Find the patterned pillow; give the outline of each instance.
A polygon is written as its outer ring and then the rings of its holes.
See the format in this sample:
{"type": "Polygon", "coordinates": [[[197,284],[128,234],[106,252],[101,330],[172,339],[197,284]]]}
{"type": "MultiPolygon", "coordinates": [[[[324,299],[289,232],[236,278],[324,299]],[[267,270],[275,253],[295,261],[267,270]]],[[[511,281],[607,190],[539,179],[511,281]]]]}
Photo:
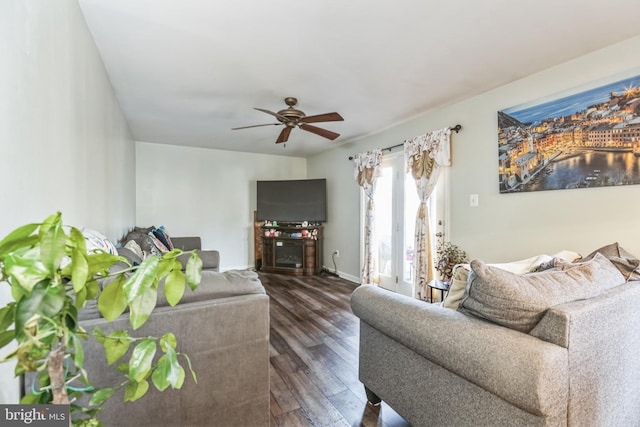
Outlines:
{"type": "Polygon", "coordinates": [[[457,310],[495,323],[522,332],[529,333],[544,315],[547,309],[555,305],[582,299],[592,298],[625,282],[625,278],[611,262],[599,252],[591,260],[566,266],[561,270],[549,270],[537,273],[531,273],[518,275],[486,264],[479,260],[471,261],[471,270],[465,294],[457,310]]]}
{"type": "Polygon", "coordinates": [[[83,228],[82,232],[85,238],[86,242],[86,247],[88,254],[96,251],[101,250],[114,255],[119,255],[115,246],[106,236],[99,232],[91,229],[83,228]]]}
{"type": "Polygon", "coordinates": [[[174,249],[174,247],[169,236],[164,227],[165,226],[161,226],[152,230],[152,234],[159,240],[160,240],[166,249],[170,251],[174,249]]]}

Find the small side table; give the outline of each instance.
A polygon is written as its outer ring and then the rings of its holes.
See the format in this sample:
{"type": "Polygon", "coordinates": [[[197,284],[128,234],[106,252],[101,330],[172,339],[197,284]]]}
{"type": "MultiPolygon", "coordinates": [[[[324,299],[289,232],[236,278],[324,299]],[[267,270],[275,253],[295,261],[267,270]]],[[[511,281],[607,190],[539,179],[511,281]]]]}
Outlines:
{"type": "Polygon", "coordinates": [[[439,280],[431,280],[427,285],[429,289],[429,302],[433,304],[433,290],[435,289],[440,291],[441,302],[444,298],[445,292],[448,292],[450,286],[450,282],[439,280]]]}

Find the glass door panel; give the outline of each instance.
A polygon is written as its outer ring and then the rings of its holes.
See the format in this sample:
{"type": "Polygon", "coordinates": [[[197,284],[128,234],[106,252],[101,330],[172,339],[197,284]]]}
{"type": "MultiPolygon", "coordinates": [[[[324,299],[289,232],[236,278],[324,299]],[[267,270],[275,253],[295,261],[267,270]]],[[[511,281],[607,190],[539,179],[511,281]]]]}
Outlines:
{"type": "Polygon", "coordinates": [[[394,171],[392,166],[384,165],[381,169],[381,176],[378,177],[376,183],[376,191],[374,196],[375,214],[375,225],[374,229],[378,244],[377,253],[377,263],[380,280],[380,286],[394,291],[396,290],[395,275],[395,265],[393,257],[393,239],[394,235],[393,228],[394,219],[393,206],[393,181],[394,171]]]}

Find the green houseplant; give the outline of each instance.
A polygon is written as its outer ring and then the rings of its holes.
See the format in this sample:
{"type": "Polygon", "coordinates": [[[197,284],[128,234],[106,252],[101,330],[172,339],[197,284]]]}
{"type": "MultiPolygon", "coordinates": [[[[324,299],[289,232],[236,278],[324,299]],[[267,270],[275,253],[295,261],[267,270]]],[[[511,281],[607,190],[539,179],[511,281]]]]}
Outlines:
{"type": "Polygon", "coordinates": [[[161,391],[169,387],[180,388],[185,378],[185,371],[179,360],[185,363],[196,381],[188,356],[178,353],[176,338],[170,331],[161,337],[134,338],[125,329],[106,335],[98,328],[86,332],[78,323],[78,312],[89,300],[97,299],[97,307],[105,320],[112,321],[129,309],[130,324],[134,330],[144,324],[155,307],[159,281],[165,280],[164,292],[170,305],[175,305],[180,301],[187,285],[194,291],[201,279],[202,262],[196,253],[192,251],[185,272],[177,257],[183,251],[173,250],[160,256],[146,257],[139,266],[132,266],[125,258],[102,251],[87,252],[85,237],[78,228],[64,226],[59,212],[48,217],[41,224],[28,224],[16,229],[0,241],[0,286],[10,286],[12,300],[0,309],[0,349],[14,342],[16,346],[1,361],[16,361],[15,376],[30,372],[38,372],[40,388],[22,397],[21,403],[30,404],[43,403],[70,404],[74,425],[102,425],[97,416],[105,402],[120,388],[125,388],[124,399],[132,402],[143,396],[152,384],[161,391]],[[122,362],[114,368],[123,373],[123,382],[110,388],[95,389],[91,384],[89,375],[83,367],[84,357],[83,342],[93,338],[103,345],[108,363],[122,362]],[[92,396],[86,406],[74,402],[85,394],[92,396]],[[121,362],[131,347],[129,360],[121,362]],[[119,262],[125,263],[123,268],[113,268],[119,262]]]}

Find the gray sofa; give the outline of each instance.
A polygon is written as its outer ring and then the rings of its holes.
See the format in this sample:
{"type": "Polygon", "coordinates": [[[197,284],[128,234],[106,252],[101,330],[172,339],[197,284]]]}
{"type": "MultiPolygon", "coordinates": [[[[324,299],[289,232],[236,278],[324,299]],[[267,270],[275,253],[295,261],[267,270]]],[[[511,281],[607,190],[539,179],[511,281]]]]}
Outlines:
{"type": "MultiPolygon", "coordinates": [[[[370,402],[376,404],[381,398],[414,426],[640,426],[640,316],[638,308],[640,297],[640,282],[620,280],[615,286],[605,285],[595,293],[591,287],[576,299],[564,298],[564,302],[541,308],[532,329],[496,324],[488,310],[477,309],[484,295],[473,294],[475,276],[471,276],[466,291],[467,307],[476,308],[475,314],[465,311],[465,301],[455,310],[413,299],[370,285],[363,285],[354,291],[351,302],[353,311],[360,319],[359,377],[366,389],[370,402]]],[[[492,314],[502,315],[509,310],[503,308],[492,314]]],[[[496,298],[505,304],[504,291],[496,298]]],[[[541,272],[546,281],[552,273],[541,272]]],[[[556,287],[546,291],[557,296],[556,287]]]]}
{"type": "MultiPolygon", "coordinates": [[[[168,306],[163,292],[159,292],[158,305],[145,325],[130,334],[137,337],[158,336],[173,331],[178,341],[178,352],[187,353],[197,376],[197,385],[188,371],[182,389],[158,392],[152,384],[144,397],[134,402],[123,402],[123,390],[118,391],[107,403],[100,417],[105,426],[218,426],[225,427],[268,426],[270,417],[269,358],[269,300],[256,272],[234,270],[225,272],[203,271],[201,283],[195,291],[186,290],[182,301],[174,307],[168,306]]],[[[92,337],[85,348],[85,367],[95,387],[115,386],[122,381],[114,366],[107,366],[103,348],[92,337]]],[[[89,306],[81,311],[81,326],[90,332],[97,325],[107,333],[120,329],[130,329],[126,313],[112,323],[101,319],[96,309],[89,306]]]]}

